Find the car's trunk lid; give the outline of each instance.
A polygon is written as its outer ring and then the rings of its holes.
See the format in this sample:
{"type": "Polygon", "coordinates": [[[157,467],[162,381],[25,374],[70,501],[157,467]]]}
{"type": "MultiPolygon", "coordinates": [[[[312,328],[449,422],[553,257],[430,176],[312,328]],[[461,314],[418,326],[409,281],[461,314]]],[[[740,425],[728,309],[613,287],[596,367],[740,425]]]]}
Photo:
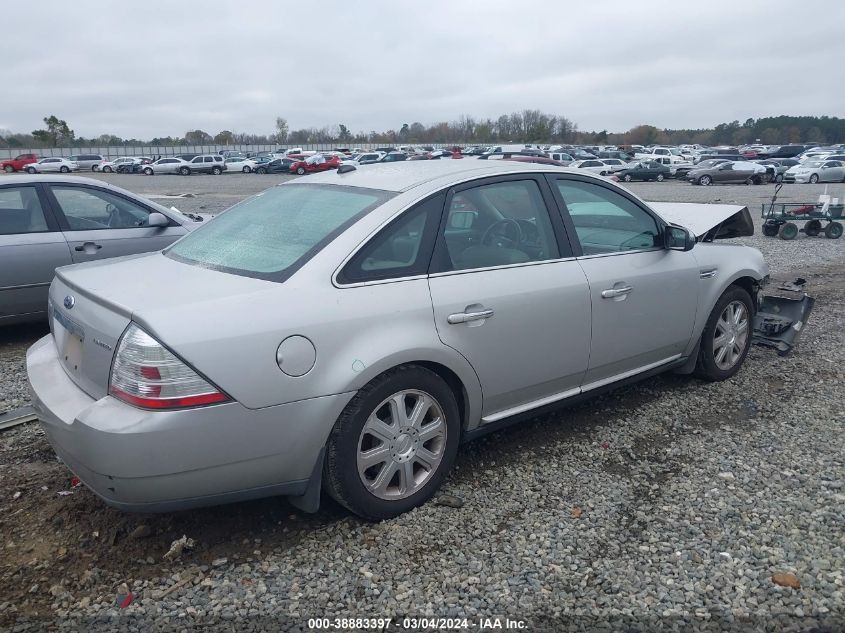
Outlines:
{"type": "Polygon", "coordinates": [[[202,313],[203,307],[216,301],[237,299],[245,295],[266,291],[275,285],[269,282],[222,273],[178,262],[159,253],[153,253],[88,263],[58,269],[50,290],[50,326],[61,363],[72,380],[91,397],[100,398],[107,394],[112,361],[120,337],[133,318],[143,324],[145,315],[167,313],[175,316],[180,307],[191,306],[193,314],[202,313]]]}

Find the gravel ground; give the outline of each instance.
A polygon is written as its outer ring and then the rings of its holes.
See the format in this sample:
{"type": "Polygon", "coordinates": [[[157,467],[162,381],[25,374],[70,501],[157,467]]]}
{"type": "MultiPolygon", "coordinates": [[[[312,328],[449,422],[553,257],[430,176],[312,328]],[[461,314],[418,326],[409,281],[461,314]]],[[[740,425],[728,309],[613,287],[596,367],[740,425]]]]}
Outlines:
{"type": "MultiPolygon", "coordinates": [[[[742,241],[763,250],[777,279],[806,278],[817,306],[796,350],[784,359],[764,348],[752,348],[743,371],[727,383],[709,384],[687,377],[659,376],[592,401],[492,435],[463,447],[441,497],[407,515],[378,524],[364,523],[328,501],[318,515],[301,514],[282,500],[271,499],[190,512],[148,516],[122,514],[106,507],[83,487],[75,489],[35,424],[0,433],[0,548],[0,628],[42,631],[48,624],[66,630],[309,630],[308,617],[386,617],[401,627],[403,616],[467,617],[470,630],[485,630],[478,618],[497,616],[523,620],[529,630],[844,630],[845,624],[845,442],[843,432],[845,242],[803,236],[789,243],[758,235],[742,241]],[[163,555],[184,534],[194,545],[169,561],[163,555]],[[115,604],[130,589],[133,602],[123,610],[115,604]]],[[[234,174],[216,178],[99,176],[143,194],[195,193],[175,205],[187,211],[217,211],[281,178],[234,174]]],[[[648,200],[747,203],[756,216],[771,187],[726,186],[705,188],[668,182],[632,185],[631,189],[648,200]]],[[[42,327],[0,330],[0,410],[26,402],[23,350],[44,331],[42,327]]],[[[824,187],[787,185],[782,200],[813,200],[824,187]]],[[[845,198],[845,185],[831,191],[845,198]]]]}

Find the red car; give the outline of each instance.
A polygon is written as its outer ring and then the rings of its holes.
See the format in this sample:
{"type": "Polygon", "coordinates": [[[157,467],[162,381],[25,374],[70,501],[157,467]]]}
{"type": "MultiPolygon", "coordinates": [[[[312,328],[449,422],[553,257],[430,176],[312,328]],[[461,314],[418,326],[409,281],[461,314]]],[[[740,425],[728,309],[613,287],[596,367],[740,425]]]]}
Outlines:
{"type": "Polygon", "coordinates": [[[0,166],[5,172],[10,173],[17,171],[22,171],[26,165],[37,162],[40,157],[35,154],[22,154],[12,159],[7,160],[0,162],[0,166]]]}
{"type": "Polygon", "coordinates": [[[290,172],[300,175],[324,171],[332,169],[337,169],[341,164],[341,159],[336,156],[331,156],[333,157],[326,158],[325,162],[319,163],[310,163],[306,160],[303,160],[292,163],[290,167],[290,172]]]}

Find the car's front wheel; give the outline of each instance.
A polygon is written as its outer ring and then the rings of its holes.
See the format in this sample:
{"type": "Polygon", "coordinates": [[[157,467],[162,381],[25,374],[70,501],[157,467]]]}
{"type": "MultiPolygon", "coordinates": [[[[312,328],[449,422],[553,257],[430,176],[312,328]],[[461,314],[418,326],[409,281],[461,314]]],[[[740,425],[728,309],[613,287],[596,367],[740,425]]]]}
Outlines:
{"type": "Polygon", "coordinates": [[[102,169],[102,171],[106,173],[110,173],[113,171],[112,167],[108,166],[104,166],[102,169]]]}
{"type": "Polygon", "coordinates": [[[423,367],[409,365],[398,367],[376,378],[359,391],[346,407],[336,423],[328,440],[323,480],[326,491],[338,502],[357,514],[369,520],[381,520],[394,517],[424,503],[435,493],[454,462],[460,438],[461,427],[456,399],[450,387],[435,373],[423,367]]]}
{"type": "Polygon", "coordinates": [[[625,174],[623,178],[624,182],[631,182],[633,178],[632,177],[630,174],[625,174]]]}
{"type": "Polygon", "coordinates": [[[698,184],[703,186],[707,186],[711,184],[712,180],[711,176],[705,175],[704,175],[698,178],[698,184]]]}
{"type": "Polygon", "coordinates": [[[37,170],[35,168],[31,167],[27,167],[26,170],[27,173],[32,174],[36,174],[37,172],[37,170]]]}
{"type": "Polygon", "coordinates": [[[658,173],[660,174],[657,174],[656,179],[658,182],[662,182],[664,180],[664,176],[662,173],[658,173]]]}
{"type": "Polygon", "coordinates": [[[819,176],[816,174],[812,174],[809,179],[809,183],[813,184],[817,184],[819,181],[819,176]]]}
{"type": "Polygon", "coordinates": [[[222,168],[215,166],[214,168],[213,166],[211,173],[214,175],[221,175],[223,171],[222,168]]]}
{"type": "Polygon", "coordinates": [[[143,169],[143,173],[148,176],[152,176],[154,173],[152,168],[148,167],[147,167],[143,169]]]}
{"type": "Polygon", "coordinates": [[[747,354],[751,342],[753,307],[752,299],[746,290],[738,286],[731,286],[724,293],[713,308],[703,331],[697,367],[697,374],[708,380],[719,381],[729,378],[738,372],[747,354]]]}
{"type": "Polygon", "coordinates": [[[304,175],[306,172],[306,170],[302,167],[300,167],[296,169],[296,174],[300,175],[304,175]]]}
{"type": "Polygon", "coordinates": [[[242,172],[245,173],[250,173],[251,169],[249,166],[245,166],[242,168],[242,172]]]}
{"type": "Polygon", "coordinates": [[[255,170],[255,173],[260,174],[262,175],[267,173],[267,172],[266,168],[262,167],[260,167],[255,170]]]}
{"type": "Polygon", "coordinates": [[[179,168],[179,174],[185,176],[186,176],[190,175],[191,171],[189,167],[184,166],[179,168]]]}
{"type": "Polygon", "coordinates": [[[67,173],[70,171],[68,167],[66,166],[61,166],[60,168],[60,172],[63,173],[67,173]]]}

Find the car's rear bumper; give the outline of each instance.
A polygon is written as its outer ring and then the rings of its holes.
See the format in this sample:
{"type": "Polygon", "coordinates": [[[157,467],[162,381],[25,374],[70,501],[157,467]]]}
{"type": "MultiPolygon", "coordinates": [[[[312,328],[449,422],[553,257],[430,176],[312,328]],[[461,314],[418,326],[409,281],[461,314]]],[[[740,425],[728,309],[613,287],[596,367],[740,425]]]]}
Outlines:
{"type": "Polygon", "coordinates": [[[33,405],[56,453],[83,482],[110,505],[126,510],[154,512],[176,510],[274,495],[303,495],[334,421],[354,394],[339,394],[251,410],[236,402],[207,407],[164,412],[138,409],[110,396],[95,401],[72,382],[59,363],[52,338],[48,334],[27,351],[27,369],[33,405]]]}

